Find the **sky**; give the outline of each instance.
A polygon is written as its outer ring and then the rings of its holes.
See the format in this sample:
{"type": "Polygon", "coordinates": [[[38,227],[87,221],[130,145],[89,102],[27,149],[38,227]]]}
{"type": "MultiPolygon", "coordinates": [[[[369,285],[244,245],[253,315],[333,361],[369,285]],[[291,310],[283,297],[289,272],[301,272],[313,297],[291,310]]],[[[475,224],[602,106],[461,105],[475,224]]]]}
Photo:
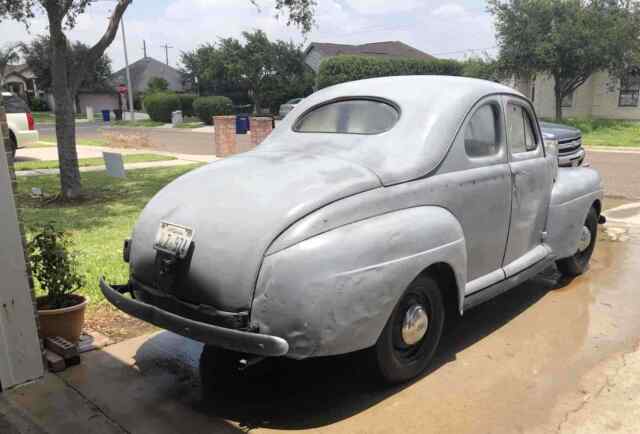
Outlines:
{"type": "MultiPolygon", "coordinates": [[[[124,19],[129,63],[143,57],[143,41],[147,41],[147,55],[165,61],[165,49],[161,46],[169,44],[169,63],[174,67],[179,66],[180,52],[191,50],[204,43],[216,42],[221,37],[241,37],[241,31],[263,29],[271,39],[290,40],[305,47],[311,42],[327,42],[352,44],[393,40],[399,40],[437,57],[460,59],[470,55],[496,54],[492,16],[486,12],[485,0],[457,0],[445,1],[423,0],[319,0],[316,16],[317,24],[309,34],[303,35],[298,28],[286,26],[286,17],[275,18],[274,0],[257,0],[258,9],[248,0],[134,0],[127,10],[124,19]]],[[[102,0],[94,2],[79,19],[75,28],[67,34],[70,39],[79,40],[89,45],[94,44],[105,31],[108,18],[115,2],[111,0],[102,0]]],[[[27,41],[47,31],[46,17],[39,10],[27,30],[23,24],[9,21],[0,22],[0,43],[27,41]]],[[[111,59],[114,72],[124,66],[124,51],[120,31],[107,53],[111,59]]]]}

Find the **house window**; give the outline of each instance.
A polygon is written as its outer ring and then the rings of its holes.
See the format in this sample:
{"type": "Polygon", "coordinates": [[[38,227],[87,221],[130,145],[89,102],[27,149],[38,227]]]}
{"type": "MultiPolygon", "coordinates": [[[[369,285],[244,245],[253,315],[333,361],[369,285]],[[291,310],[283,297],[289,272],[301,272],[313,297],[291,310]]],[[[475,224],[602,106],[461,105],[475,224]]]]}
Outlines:
{"type": "Polygon", "coordinates": [[[574,91],[570,91],[572,92],[568,94],[563,97],[561,105],[564,108],[568,108],[573,107],[574,97],[574,91]]]}
{"type": "Polygon", "coordinates": [[[640,93],[640,76],[633,75],[635,76],[627,76],[621,81],[621,85],[618,105],[621,107],[637,107],[638,105],[640,93]]]}

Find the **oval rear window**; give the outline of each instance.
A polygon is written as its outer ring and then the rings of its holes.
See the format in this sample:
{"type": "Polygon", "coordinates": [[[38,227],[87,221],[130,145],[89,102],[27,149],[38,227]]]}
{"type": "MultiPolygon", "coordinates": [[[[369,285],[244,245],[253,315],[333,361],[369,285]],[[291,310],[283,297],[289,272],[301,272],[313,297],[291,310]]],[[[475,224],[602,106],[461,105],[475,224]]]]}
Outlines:
{"type": "Polygon", "coordinates": [[[368,99],[349,99],[331,102],[315,107],[301,116],[296,122],[293,129],[297,132],[308,133],[331,133],[354,134],[378,134],[389,130],[396,124],[400,115],[398,109],[389,103],[378,100],[368,99]]]}

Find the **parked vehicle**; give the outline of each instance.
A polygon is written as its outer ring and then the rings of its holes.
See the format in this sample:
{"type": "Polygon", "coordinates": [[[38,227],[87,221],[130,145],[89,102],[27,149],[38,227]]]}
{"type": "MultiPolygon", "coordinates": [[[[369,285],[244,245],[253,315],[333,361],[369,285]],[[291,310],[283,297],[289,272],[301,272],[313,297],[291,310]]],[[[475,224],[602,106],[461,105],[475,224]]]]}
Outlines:
{"type": "Polygon", "coordinates": [[[26,146],[39,141],[39,136],[38,132],[35,128],[35,124],[33,116],[29,107],[21,98],[9,92],[2,92],[2,96],[6,113],[7,123],[9,130],[9,139],[14,158],[17,148],[26,146]]]}
{"type": "Polygon", "coordinates": [[[565,125],[547,122],[540,122],[540,125],[545,143],[558,146],[558,160],[559,166],[564,167],[577,166],[581,165],[585,157],[585,151],[582,145],[582,138],[580,129],[565,125]]]}
{"type": "Polygon", "coordinates": [[[296,98],[288,101],[284,104],[282,104],[279,108],[279,117],[282,119],[298,104],[304,99],[302,98],[296,98]]]}
{"type": "Polygon", "coordinates": [[[99,284],[106,298],[125,312],[164,328],[206,343],[200,367],[205,385],[213,384],[221,377],[232,378],[239,363],[246,367],[269,355],[296,359],[343,354],[367,348],[382,378],[391,383],[409,380],[424,371],[438,346],[446,315],[458,315],[536,275],[555,261],[560,272],[571,277],[586,271],[595,244],[602,200],[601,176],[592,168],[559,168],[554,146],[546,150],[532,104],[519,92],[497,83],[460,77],[407,76],[372,79],[341,84],[320,91],[302,101],[270,136],[254,150],[199,168],[165,186],[145,207],[124,249],[124,259],[130,263],[130,282],[111,286],[102,278],[99,284]]]}

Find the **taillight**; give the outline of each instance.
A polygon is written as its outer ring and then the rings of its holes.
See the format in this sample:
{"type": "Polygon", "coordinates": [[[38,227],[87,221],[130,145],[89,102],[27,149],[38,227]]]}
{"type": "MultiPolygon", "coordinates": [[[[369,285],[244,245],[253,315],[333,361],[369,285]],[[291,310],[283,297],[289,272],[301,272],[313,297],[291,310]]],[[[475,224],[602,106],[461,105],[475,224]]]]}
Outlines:
{"type": "Polygon", "coordinates": [[[28,129],[31,130],[35,130],[35,122],[33,116],[31,112],[27,112],[26,114],[28,123],[28,129]]]}

